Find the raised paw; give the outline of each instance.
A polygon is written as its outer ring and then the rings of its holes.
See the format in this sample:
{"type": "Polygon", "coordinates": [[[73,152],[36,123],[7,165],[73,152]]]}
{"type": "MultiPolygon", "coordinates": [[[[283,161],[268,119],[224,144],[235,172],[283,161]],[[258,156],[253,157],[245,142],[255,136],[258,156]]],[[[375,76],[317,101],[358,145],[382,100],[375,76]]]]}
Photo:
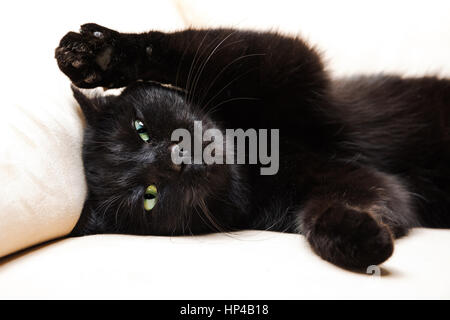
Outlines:
{"type": "Polygon", "coordinates": [[[385,225],[375,220],[371,214],[344,207],[331,207],[316,218],[312,224],[307,235],[306,235],[314,251],[324,259],[337,265],[345,268],[362,270],[371,265],[376,265],[380,264],[389,258],[393,252],[393,237],[389,228],[385,225]]]}
{"type": "Polygon", "coordinates": [[[71,32],[67,33],[61,40],[55,51],[55,57],[61,71],[68,76],[75,85],[81,88],[91,88],[101,86],[108,86],[110,70],[117,61],[117,54],[116,50],[119,33],[96,24],[91,23],[82,25],[79,33],[71,32]]]}

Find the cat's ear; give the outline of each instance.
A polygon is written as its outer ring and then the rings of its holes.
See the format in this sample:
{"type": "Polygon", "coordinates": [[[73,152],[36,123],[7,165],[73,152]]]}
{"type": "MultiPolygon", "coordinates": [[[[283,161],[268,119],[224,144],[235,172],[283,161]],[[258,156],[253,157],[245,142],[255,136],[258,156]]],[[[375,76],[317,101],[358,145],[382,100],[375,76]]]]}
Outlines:
{"type": "Polygon", "coordinates": [[[77,101],[88,123],[93,122],[105,108],[107,103],[106,98],[97,96],[90,97],[82,92],[81,90],[76,87],[72,85],[71,86],[75,100],[77,101]]]}

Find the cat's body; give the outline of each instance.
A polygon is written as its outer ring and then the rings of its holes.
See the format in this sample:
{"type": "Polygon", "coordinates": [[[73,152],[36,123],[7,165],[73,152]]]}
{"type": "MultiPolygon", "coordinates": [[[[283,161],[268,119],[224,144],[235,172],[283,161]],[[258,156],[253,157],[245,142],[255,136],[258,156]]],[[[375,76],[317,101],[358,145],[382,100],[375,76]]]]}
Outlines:
{"type": "Polygon", "coordinates": [[[109,232],[165,235],[198,233],[255,228],[304,234],[315,251],[326,260],[344,267],[359,268],[383,262],[393,253],[393,237],[404,235],[411,226],[450,228],[450,81],[433,78],[405,79],[392,76],[380,76],[330,80],[325,72],[319,56],[301,40],[274,34],[225,29],[205,30],[189,30],[173,33],[121,34],[94,24],[83,25],[80,33],[68,33],[55,51],[59,66],[77,86],[85,88],[130,86],[118,97],[103,97],[91,100],[74,90],[87,120],[83,153],[89,192],[82,216],[73,233],[77,235],[109,232]],[[279,129],[279,172],[274,175],[260,175],[260,165],[191,165],[181,168],[173,165],[170,158],[171,134],[177,128],[192,129],[194,120],[202,120],[206,128],[233,129],[279,129]],[[146,187],[152,184],[158,186],[158,202],[151,212],[145,212],[142,202],[146,187]],[[142,120],[150,137],[148,143],[141,142],[132,125],[136,118],[142,120]],[[186,93],[147,82],[149,80],[171,84],[185,89],[186,93]]]}

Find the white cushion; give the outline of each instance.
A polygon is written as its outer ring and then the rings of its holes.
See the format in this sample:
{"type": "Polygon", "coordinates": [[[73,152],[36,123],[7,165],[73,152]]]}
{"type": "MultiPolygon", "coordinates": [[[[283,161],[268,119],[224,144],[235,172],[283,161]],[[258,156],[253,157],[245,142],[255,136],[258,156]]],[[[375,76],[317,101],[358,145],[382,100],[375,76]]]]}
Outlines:
{"type": "Polygon", "coordinates": [[[227,236],[222,234],[192,237],[149,237],[102,235],[65,239],[33,249],[25,254],[14,256],[0,263],[0,299],[10,298],[69,299],[446,299],[450,298],[450,256],[448,252],[450,241],[450,232],[446,231],[419,229],[413,231],[409,237],[398,241],[393,257],[381,266],[380,276],[343,270],[322,260],[312,252],[303,237],[299,235],[254,231],[241,232],[227,236]]]}
{"type": "Polygon", "coordinates": [[[103,3],[83,0],[66,5],[50,1],[28,2],[26,6],[21,2],[7,3],[7,15],[0,20],[1,28],[2,49],[0,53],[0,82],[2,89],[0,112],[0,180],[2,184],[0,188],[0,257],[25,247],[68,234],[78,220],[86,194],[86,188],[81,158],[82,117],[72,97],[69,80],[58,70],[54,56],[54,50],[65,33],[71,30],[78,31],[80,23],[95,22],[124,31],[141,32],[152,28],[165,30],[182,28],[182,24],[176,9],[171,2],[153,0],[122,6],[115,6],[108,2],[103,3]]]}

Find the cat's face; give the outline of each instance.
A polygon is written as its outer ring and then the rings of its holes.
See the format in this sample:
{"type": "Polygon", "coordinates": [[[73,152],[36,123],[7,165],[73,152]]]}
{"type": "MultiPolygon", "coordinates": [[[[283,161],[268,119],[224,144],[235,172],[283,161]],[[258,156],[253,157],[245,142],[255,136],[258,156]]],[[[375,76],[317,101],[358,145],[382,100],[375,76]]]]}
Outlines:
{"type": "Polygon", "coordinates": [[[232,226],[236,219],[231,212],[245,207],[245,189],[242,184],[240,171],[236,166],[196,164],[175,165],[171,157],[176,142],[171,141],[172,131],[181,128],[193,133],[195,120],[201,120],[204,128],[218,128],[215,124],[194,107],[186,103],[182,95],[173,90],[156,85],[142,84],[130,86],[119,96],[88,98],[74,88],[74,93],[86,118],[86,126],[83,147],[83,159],[88,187],[88,197],[81,217],[73,234],[112,233],[149,234],[165,235],[199,233],[218,230],[232,226]]]}

